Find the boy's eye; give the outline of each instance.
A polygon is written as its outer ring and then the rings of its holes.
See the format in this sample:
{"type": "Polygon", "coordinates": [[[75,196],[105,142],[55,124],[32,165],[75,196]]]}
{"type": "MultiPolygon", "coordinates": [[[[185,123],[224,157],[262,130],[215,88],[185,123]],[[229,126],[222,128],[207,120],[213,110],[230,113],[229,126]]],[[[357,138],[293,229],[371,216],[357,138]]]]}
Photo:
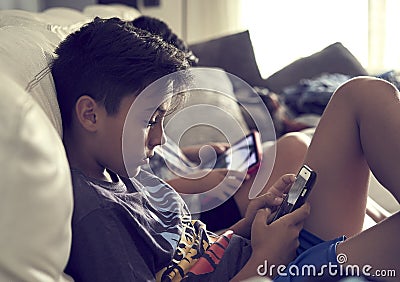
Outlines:
{"type": "Polygon", "coordinates": [[[164,118],[164,114],[156,113],[155,115],[151,117],[149,121],[147,123],[147,128],[148,128],[152,127],[161,122],[161,124],[164,118]]]}
{"type": "Polygon", "coordinates": [[[156,123],[157,125],[157,120],[153,120],[155,121],[149,121],[147,125],[147,127],[151,127],[155,125],[156,123]]]}
{"type": "Polygon", "coordinates": [[[147,123],[147,127],[152,127],[161,121],[162,121],[163,118],[158,116],[159,117],[156,117],[152,119],[147,123]]]}

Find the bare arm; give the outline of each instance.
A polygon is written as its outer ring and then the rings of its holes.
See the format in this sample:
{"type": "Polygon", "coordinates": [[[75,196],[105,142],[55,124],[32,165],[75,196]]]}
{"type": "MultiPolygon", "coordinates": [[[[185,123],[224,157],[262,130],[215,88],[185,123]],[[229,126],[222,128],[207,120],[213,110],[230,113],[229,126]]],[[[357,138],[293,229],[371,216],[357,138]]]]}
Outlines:
{"type": "Polygon", "coordinates": [[[262,209],[258,210],[252,226],[251,234],[251,243],[253,252],[249,260],[231,281],[242,281],[246,279],[264,274],[271,279],[277,274],[273,269],[262,269],[266,261],[268,265],[286,265],[295,258],[297,248],[299,243],[298,238],[300,232],[303,226],[304,221],[310,213],[310,204],[306,204],[289,214],[268,225],[267,220],[271,214],[271,209],[262,209]]]}
{"type": "Polygon", "coordinates": [[[244,218],[239,221],[230,228],[232,230],[237,234],[247,238],[250,238],[251,227],[258,211],[262,209],[268,208],[274,210],[282,203],[283,199],[284,193],[286,193],[295,179],[295,174],[285,174],[278,179],[268,190],[268,192],[251,200],[246,211],[244,218]]]}
{"type": "Polygon", "coordinates": [[[204,147],[205,146],[211,146],[213,150],[214,149],[216,154],[218,155],[225,151],[226,149],[230,147],[231,146],[227,143],[219,142],[221,143],[211,143],[199,145],[195,145],[183,147],[181,150],[189,160],[195,163],[199,163],[200,161],[200,157],[199,159],[200,153],[200,149],[204,147]]]}
{"type": "Polygon", "coordinates": [[[206,170],[202,170],[184,177],[177,177],[166,181],[171,185],[177,192],[181,193],[190,194],[194,194],[206,192],[211,190],[215,188],[220,185],[228,188],[230,187],[236,191],[240,186],[245,179],[247,179],[247,175],[245,172],[233,171],[226,169],[220,169],[206,170]]]}

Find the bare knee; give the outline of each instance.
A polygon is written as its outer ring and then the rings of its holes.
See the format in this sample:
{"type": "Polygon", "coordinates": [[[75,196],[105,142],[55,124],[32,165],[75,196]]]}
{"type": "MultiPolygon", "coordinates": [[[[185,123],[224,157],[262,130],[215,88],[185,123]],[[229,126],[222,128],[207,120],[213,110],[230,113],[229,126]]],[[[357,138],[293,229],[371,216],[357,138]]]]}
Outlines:
{"type": "Polygon", "coordinates": [[[338,99],[343,98],[347,100],[347,103],[353,104],[356,106],[361,106],[365,108],[369,105],[376,108],[376,103],[378,103],[387,99],[385,98],[398,100],[398,92],[395,86],[388,82],[382,79],[373,77],[365,76],[360,76],[349,80],[338,87],[338,88],[333,95],[332,99],[338,99]]]}
{"type": "Polygon", "coordinates": [[[309,147],[310,139],[306,134],[298,132],[294,132],[283,135],[277,142],[276,156],[273,171],[273,176],[278,177],[283,174],[290,173],[296,173],[303,163],[307,152],[309,147]]]}
{"type": "Polygon", "coordinates": [[[307,151],[311,140],[306,134],[299,132],[291,132],[293,133],[288,133],[279,138],[277,142],[277,150],[286,155],[295,157],[296,156],[300,156],[303,158],[307,151]]]}

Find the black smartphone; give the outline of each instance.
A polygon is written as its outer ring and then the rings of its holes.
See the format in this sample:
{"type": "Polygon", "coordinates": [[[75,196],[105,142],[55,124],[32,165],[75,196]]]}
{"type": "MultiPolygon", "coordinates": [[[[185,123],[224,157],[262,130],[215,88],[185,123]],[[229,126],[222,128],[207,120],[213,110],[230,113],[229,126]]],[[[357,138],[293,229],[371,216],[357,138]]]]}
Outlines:
{"type": "Polygon", "coordinates": [[[259,132],[253,130],[251,133],[236,142],[229,148],[224,152],[220,154],[214,164],[208,164],[204,167],[208,168],[226,168],[232,170],[242,171],[246,171],[250,174],[256,171],[260,164],[262,156],[261,140],[259,132]],[[208,166],[213,165],[212,167],[208,166]]]}
{"type": "Polygon", "coordinates": [[[276,213],[272,220],[267,223],[271,223],[284,215],[289,213],[295,210],[305,203],[306,200],[315,182],[316,178],[316,174],[311,168],[306,165],[303,165],[296,177],[295,181],[292,185],[288,193],[281,204],[278,208],[276,213]]]}

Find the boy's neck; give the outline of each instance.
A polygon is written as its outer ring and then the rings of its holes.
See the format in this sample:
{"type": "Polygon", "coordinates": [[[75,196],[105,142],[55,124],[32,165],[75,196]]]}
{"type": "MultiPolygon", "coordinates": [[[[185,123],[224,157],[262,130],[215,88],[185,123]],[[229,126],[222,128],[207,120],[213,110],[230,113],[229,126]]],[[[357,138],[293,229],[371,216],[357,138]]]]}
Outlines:
{"type": "Polygon", "coordinates": [[[74,134],[70,131],[64,131],[63,136],[63,141],[69,163],[70,167],[77,169],[83,172],[87,176],[100,180],[111,182],[112,181],[109,176],[106,172],[105,168],[98,163],[95,158],[91,155],[91,151],[85,146],[85,142],[83,138],[74,138],[74,134]]]}

